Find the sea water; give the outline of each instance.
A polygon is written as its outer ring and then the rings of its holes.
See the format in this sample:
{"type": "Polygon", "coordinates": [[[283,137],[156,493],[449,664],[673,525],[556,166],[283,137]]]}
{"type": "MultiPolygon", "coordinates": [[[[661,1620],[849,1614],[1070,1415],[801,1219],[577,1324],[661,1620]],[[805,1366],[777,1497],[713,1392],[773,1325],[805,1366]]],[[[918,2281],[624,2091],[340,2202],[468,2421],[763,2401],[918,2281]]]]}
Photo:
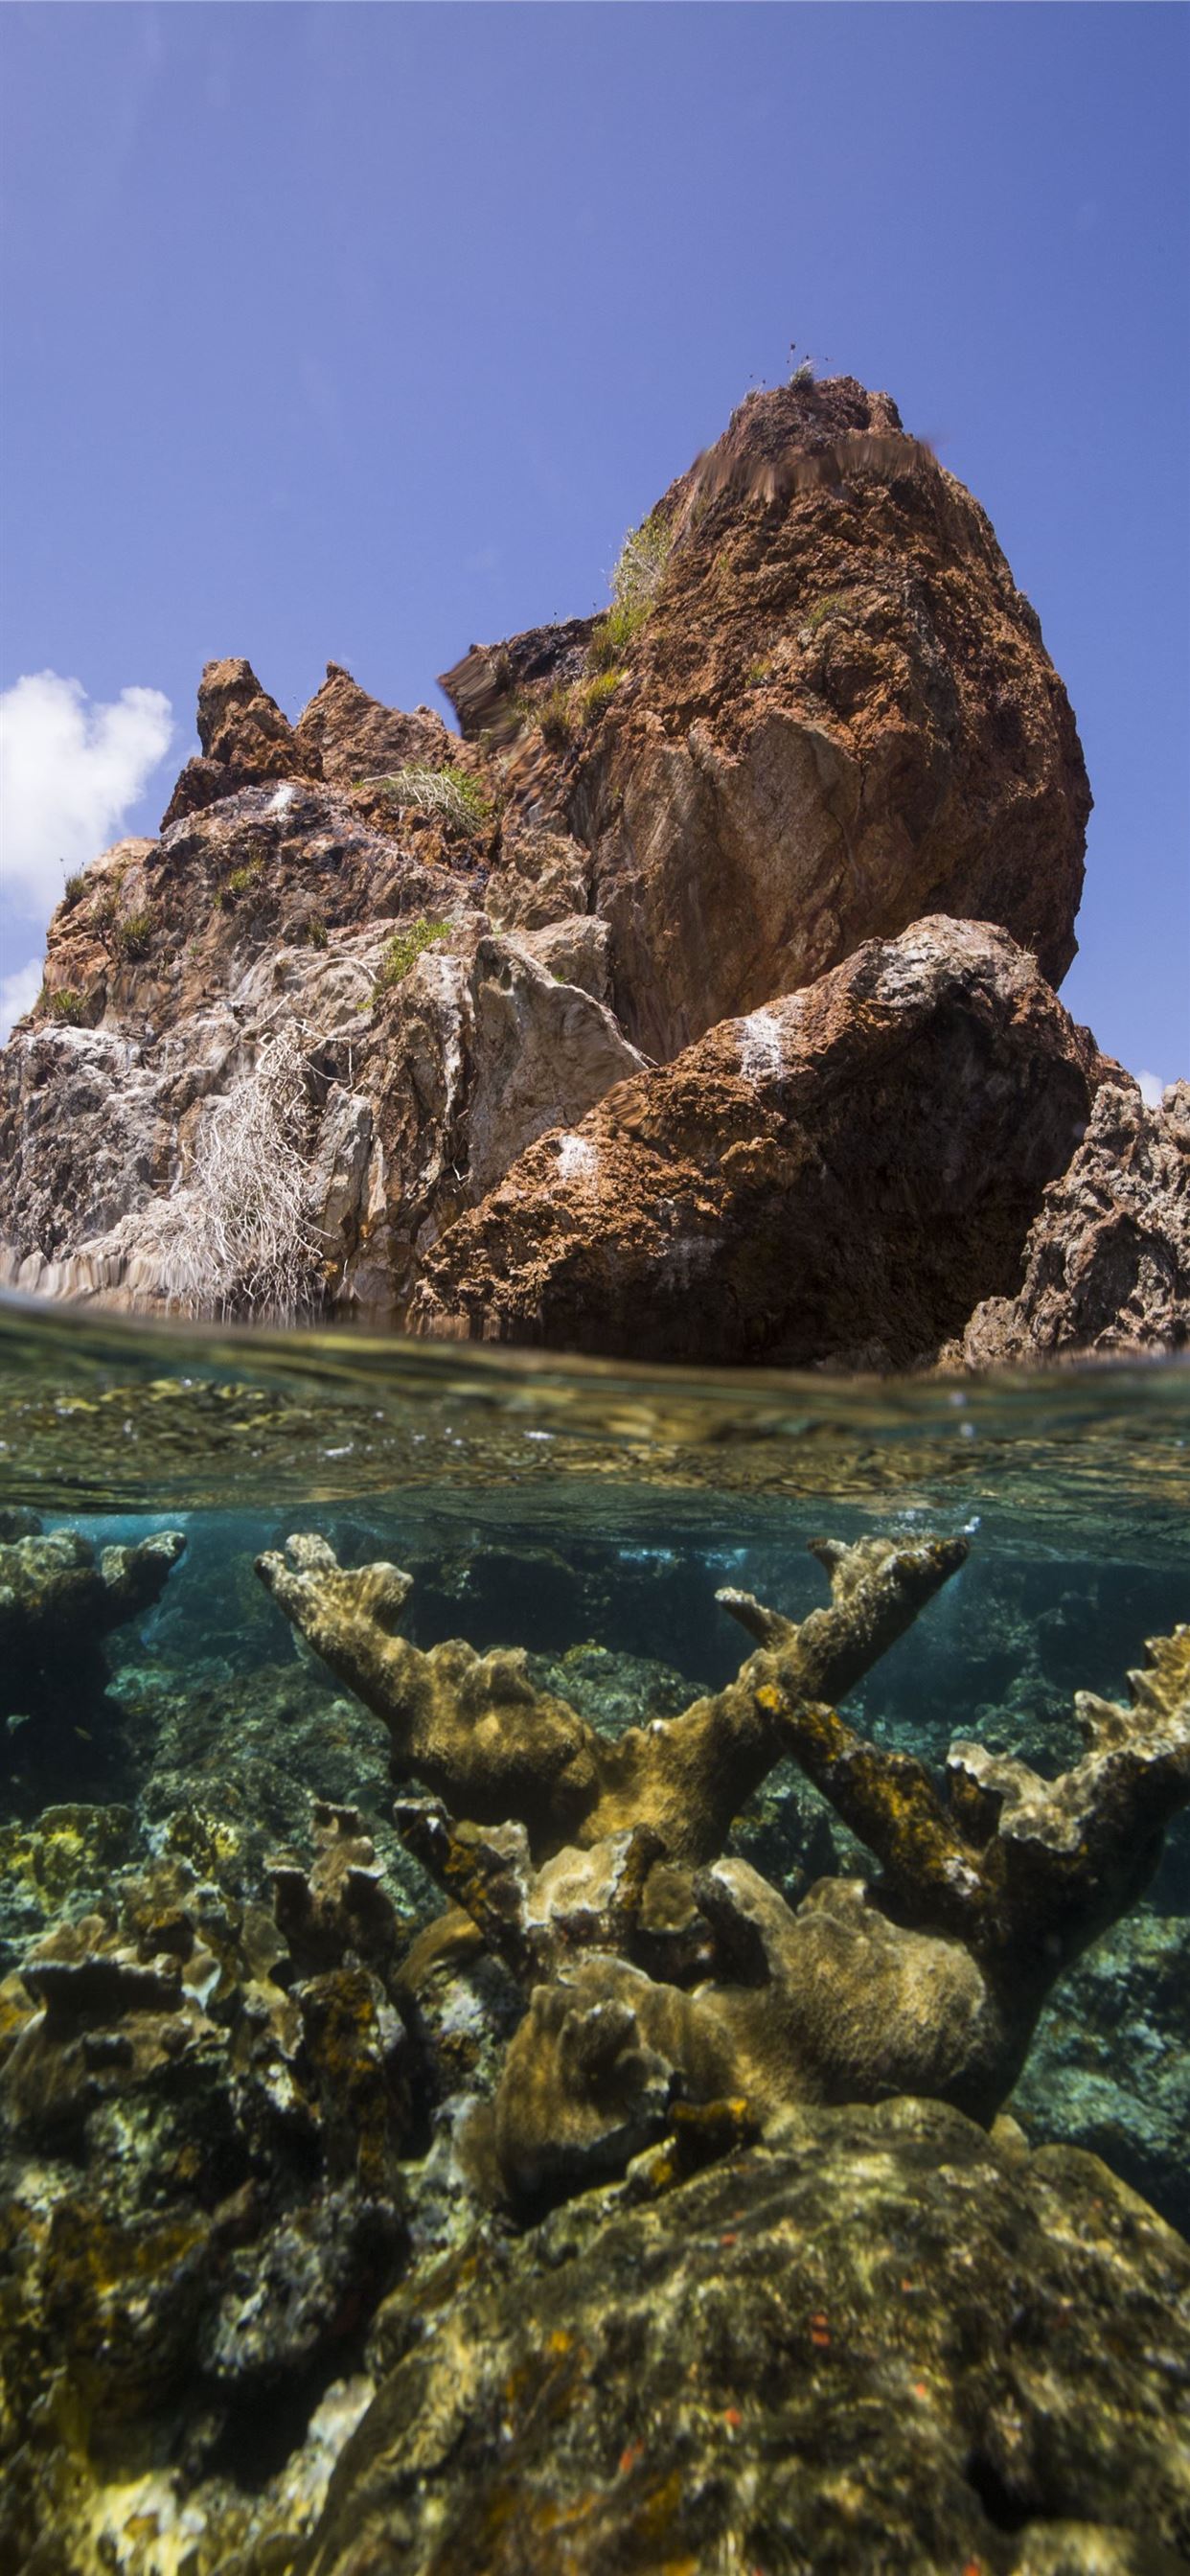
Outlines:
{"type": "MultiPolygon", "coordinates": [[[[1148,1639],[1190,1618],[1190,1367],[1172,1361],[1095,1366],[1030,1378],[884,1381],[634,1368],[536,1354],[311,1331],[246,1333],[39,1308],[15,1301],[0,1314],[0,1506],[8,1532],[70,1528],[101,1549],[174,1528],[186,1545],[154,1608],[106,1637],[106,1687],[44,1725],[5,1695],[0,1757],[0,1976],[10,1977],[55,1927],[96,1907],[119,1875],[180,1854],[200,1880],[230,1856],[241,1899],[267,1905],[274,1852],[309,1863],[315,1800],[356,1809],[410,1926],[433,1919],[443,1900],[411,1867],[395,1834],[385,1732],[297,1638],[254,1576],[254,1559],[301,1530],[323,1534],[346,1566],[389,1559],[414,1576],[404,1630],[423,1649],[447,1638],[527,1649],[532,1672],[609,1730],[674,1711],[731,1677],[748,1648],[715,1593],[738,1586],[796,1621],[827,1596],[810,1541],[872,1534],[965,1536],[966,1564],[845,1703],[853,1726],[939,1766],[956,1735],[1056,1774],[1079,1755],[1073,1696],[1082,1687],[1119,1699],[1148,1639]],[[70,1810],[118,1818],[113,1845],[50,1884],[28,1857],[41,1819],[70,1810]]],[[[1054,1994],[1011,2107],[1028,2137],[1092,2148],[1176,2226],[1190,2227],[1190,1836],[1182,1816],[1136,1914],[1106,1934],[1054,1994]]],[[[738,1819],[734,1844],[794,1903],[819,1868],[862,1866],[862,1856],[816,1837],[777,1776],[738,1819]]],[[[86,2153],[112,2155],[111,2204],[121,2197],[119,2125],[91,2134],[86,2153]]],[[[285,2431],[271,2426],[269,2463],[284,2456],[285,2431]]]]}

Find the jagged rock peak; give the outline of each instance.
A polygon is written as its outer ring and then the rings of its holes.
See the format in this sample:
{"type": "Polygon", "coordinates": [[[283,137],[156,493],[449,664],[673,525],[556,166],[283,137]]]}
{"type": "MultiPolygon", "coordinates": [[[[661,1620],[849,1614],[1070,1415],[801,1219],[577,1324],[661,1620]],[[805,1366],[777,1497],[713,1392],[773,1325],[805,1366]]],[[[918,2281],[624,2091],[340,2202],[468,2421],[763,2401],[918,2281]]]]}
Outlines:
{"type": "Polygon", "coordinates": [[[422,704],[411,715],[380,703],[358,684],[344,665],[329,661],[325,681],[297,719],[296,743],[308,773],[323,776],[329,783],[348,786],[363,778],[411,766],[444,767],[456,757],[460,746],[434,711],[422,704]]]}
{"type": "Polygon", "coordinates": [[[321,777],[321,764],[313,765],[300,749],[292,726],[274,699],[264,690],[250,663],[241,656],[207,661],[198,690],[197,728],[203,753],[187,761],[177,781],[161,824],[163,831],[186,815],[202,810],[243,788],[303,776],[321,777]]]}

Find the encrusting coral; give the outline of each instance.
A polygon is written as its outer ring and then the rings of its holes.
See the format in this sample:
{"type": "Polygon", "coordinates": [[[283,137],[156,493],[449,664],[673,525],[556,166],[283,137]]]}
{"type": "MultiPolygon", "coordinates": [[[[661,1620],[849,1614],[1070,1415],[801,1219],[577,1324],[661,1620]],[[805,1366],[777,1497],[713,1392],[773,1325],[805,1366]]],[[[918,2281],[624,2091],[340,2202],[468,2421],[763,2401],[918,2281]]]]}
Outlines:
{"type": "Polygon", "coordinates": [[[796,2106],[924,2093],[989,2121],[1012,2090],[1048,1989],[1094,1937],[1135,1902],[1156,1865],[1166,1820],[1190,1798],[1190,1627],[1152,1643],[1128,1710],[1081,1692],[1075,1710],[1090,1749],[1055,1782],[971,1743],[953,1745],[941,1788],[915,1758],[864,1742],[826,1702],[854,1685],[967,1555],[964,1541],[816,1543],[831,1580],[832,1604],[795,1625],[740,1592],[717,1596],[759,1642],[733,1684],[613,1743],[530,1681],[523,1655],[478,1655],[456,1640],[423,1654],[394,1632],[411,1580],[387,1564],[344,1572],[323,1540],[306,1536],[258,1562],[262,1578],[302,1634],[391,1726],[395,1772],[438,1793],[399,1801],[395,1818],[408,1844],[527,1993],[528,2007],[506,2055],[486,2143],[504,2196],[525,2209],[619,2170],[672,2127],[676,2104],[724,2105],[724,2134],[773,2130],[796,2106]],[[741,1802],[782,1756],[792,1756],[879,1864],[874,1880],[820,1880],[793,1910],[746,1862],[718,1857],[741,1802]]]}

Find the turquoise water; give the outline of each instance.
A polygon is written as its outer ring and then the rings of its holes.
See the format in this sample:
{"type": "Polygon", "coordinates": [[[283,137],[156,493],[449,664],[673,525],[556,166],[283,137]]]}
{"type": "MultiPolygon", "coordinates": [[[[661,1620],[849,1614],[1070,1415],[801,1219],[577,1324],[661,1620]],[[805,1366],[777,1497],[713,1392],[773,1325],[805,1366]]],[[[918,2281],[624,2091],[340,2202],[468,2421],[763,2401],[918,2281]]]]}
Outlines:
{"type": "MultiPolygon", "coordinates": [[[[84,1653],[64,1627],[4,1682],[0,1831],[0,2008],[36,1951],[108,1908],[158,1871],[198,1905],[268,1909],[277,1854],[306,1869],[315,1849],[314,1800],[355,1810],[407,1936],[440,1915],[443,1899],[400,1843],[385,1728],[294,1632],[256,1578],[254,1559],[300,1530],[321,1533],[346,1567],[390,1559],[414,1577],[403,1630],[424,1651],[449,1638],[526,1649],[535,1685],[559,1692],[605,1733],[671,1715],[733,1676],[749,1644],[714,1596],[734,1586],[797,1621],[827,1598],[811,1539],[964,1537],[967,1562],[847,1698],[852,1725],[937,1767],[957,1735],[1055,1774],[1079,1756],[1075,1691],[1121,1698],[1146,1640],[1190,1617],[1190,1368],[1170,1363],[1075,1371],[1031,1381],[883,1383],[644,1370],[340,1335],[195,1332],[8,1303],[0,1320],[0,1536],[75,1531],[95,1553],[174,1529],[186,1545],[156,1598],[84,1653]]],[[[1028,2137],[1092,2147],[1181,2229],[1190,2224],[1190,1835],[1182,1815],[1139,1907],[1106,1933],[1054,1993],[1010,2109],[1028,2137]]],[[[741,1810],[730,1843],[794,1904],[819,1876],[865,1868],[859,1848],[785,1764],[741,1810]]],[[[21,2199],[31,2170],[124,2207],[138,2131],[130,2115],[8,2141],[7,2181],[21,2199]]],[[[137,2208],[172,2206],[173,2171],[137,2163],[137,2208]]],[[[136,2460],[176,2457],[180,2398],[136,2460]]],[[[285,2455],[287,2415],[266,2416],[260,2436],[271,2471],[285,2455]]],[[[210,2456],[237,2461],[234,2409],[210,2456]]],[[[314,2370],[301,2428],[328,2375],[314,2370]]],[[[153,2553],[120,2564],[167,2569],[153,2553]]]]}

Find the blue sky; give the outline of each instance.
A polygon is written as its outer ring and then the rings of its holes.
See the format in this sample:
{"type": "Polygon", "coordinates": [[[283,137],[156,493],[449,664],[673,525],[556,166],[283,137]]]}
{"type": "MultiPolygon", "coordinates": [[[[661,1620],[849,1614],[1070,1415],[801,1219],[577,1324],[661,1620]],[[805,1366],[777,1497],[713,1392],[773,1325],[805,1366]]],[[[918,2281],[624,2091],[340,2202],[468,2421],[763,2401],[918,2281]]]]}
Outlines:
{"type": "Polygon", "coordinates": [[[1063,997],[1135,1071],[1190,1073],[1190,873],[1187,802],[1187,13],[1178,6],[1122,5],[747,5],[319,5],[41,5],[0,8],[4,511],[0,689],[21,775],[6,832],[7,974],[32,967],[60,858],[74,865],[121,829],[153,829],[193,734],[194,689],[205,658],[243,652],[292,715],[336,658],[390,704],[438,703],[433,676],[473,642],[597,604],[623,535],[755,382],[782,380],[790,348],[894,393],[906,418],[985,504],[1074,700],[1096,798],[1077,960],[1063,997]]]}

